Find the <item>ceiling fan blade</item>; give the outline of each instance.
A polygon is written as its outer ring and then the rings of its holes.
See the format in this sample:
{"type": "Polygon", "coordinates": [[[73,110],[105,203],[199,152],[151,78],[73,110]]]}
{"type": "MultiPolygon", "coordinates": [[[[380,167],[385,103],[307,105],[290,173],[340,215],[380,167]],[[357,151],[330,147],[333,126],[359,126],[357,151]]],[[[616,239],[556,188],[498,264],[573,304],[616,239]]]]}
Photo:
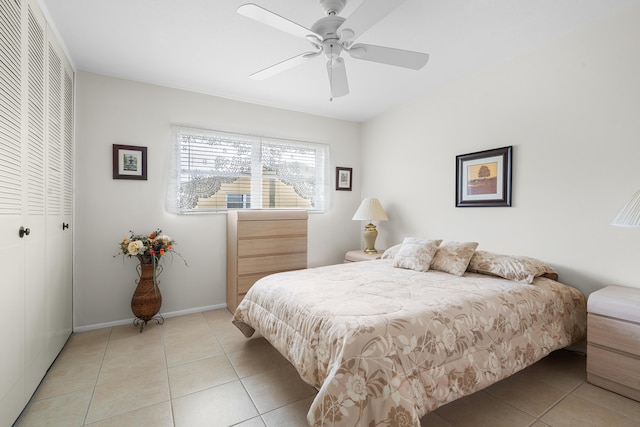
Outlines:
{"type": "Polygon", "coordinates": [[[429,58],[428,54],[418,52],[380,46],[364,44],[359,43],[352,46],[347,52],[354,58],[391,65],[418,70],[422,68],[427,62],[429,58]]]}
{"type": "Polygon", "coordinates": [[[299,65],[303,63],[309,59],[319,55],[321,52],[308,52],[293,57],[283,61],[259,71],[250,75],[251,78],[255,80],[263,80],[284,71],[299,65]]]}
{"type": "Polygon", "coordinates": [[[309,29],[277,14],[261,7],[255,4],[250,3],[240,6],[237,10],[238,13],[259,22],[295,36],[305,38],[309,36],[314,36],[322,40],[322,37],[309,29]]]}
{"type": "Polygon", "coordinates": [[[348,82],[344,60],[339,57],[327,61],[327,68],[331,92],[331,96],[334,98],[345,96],[349,93],[348,82]]]}
{"type": "Polygon", "coordinates": [[[372,26],[378,22],[402,4],[406,0],[365,0],[341,25],[338,29],[338,33],[343,41],[349,42],[354,40],[359,37],[364,33],[372,26]]]}

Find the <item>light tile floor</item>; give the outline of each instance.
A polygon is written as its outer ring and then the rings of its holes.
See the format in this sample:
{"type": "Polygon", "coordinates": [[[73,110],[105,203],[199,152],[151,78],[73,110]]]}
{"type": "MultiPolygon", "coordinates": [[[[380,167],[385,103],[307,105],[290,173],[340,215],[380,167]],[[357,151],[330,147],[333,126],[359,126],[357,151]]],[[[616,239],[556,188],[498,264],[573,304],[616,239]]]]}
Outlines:
{"type": "MultiPolygon", "coordinates": [[[[293,367],[262,337],[247,339],[231,323],[231,314],[224,309],[170,318],[161,326],[149,324],[142,334],[132,325],[73,334],[17,422],[16,427],[65,426],[172,427],[220,426],[265,427],[306,426],[306,413],[316,392],[300,379],[293,367]]],[[[422,427],[490,427],[640,426],[640,403],[588,384],[585,379],[585,356],[561,349],[521,372],[484,390],[441,407],[421,420],[422,427]]]]}

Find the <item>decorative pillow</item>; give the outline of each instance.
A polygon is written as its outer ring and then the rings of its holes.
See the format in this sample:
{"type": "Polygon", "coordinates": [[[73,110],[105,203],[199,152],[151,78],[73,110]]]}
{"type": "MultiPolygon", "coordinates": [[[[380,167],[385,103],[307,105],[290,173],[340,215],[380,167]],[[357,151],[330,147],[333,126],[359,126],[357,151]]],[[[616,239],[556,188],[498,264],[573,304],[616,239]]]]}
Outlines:
{"type": "Polygon", "coordinates": [[[478,244],[477,242],[455,242],[451,241],[441,244],[438,248],[431,263],[431,269],[444,272],[458,276],[462,276],[466,271],[471,259],[474,254],[478,244]]]}
{"type": "Polygon", "coordinates": [[[541,261],[533,258],[523,256],[505,255],[484,251],[476,251],[472,258],[468,267],[468,271],[473,272],[498,276],[507,279],[526,284],[531,284],[536,277],[545,277],[554,280],[558,280],[558,274],[554,269],[541,261]]]}
{"type": "Polygon", "coordinates": [[[385,250],[380,259],[394,259],[397,254],[402,246],[402,244],[397,244],[385,250]]]}
{"type": "Polygon", "coordinates": [[[392,266],[396,267],[415,270],[424,272],[429,270],[433,258],[438,246],[443,240],[435,240],[412,237],[408,237],[403,240],[402,245],[395,257],[392,266]]]}

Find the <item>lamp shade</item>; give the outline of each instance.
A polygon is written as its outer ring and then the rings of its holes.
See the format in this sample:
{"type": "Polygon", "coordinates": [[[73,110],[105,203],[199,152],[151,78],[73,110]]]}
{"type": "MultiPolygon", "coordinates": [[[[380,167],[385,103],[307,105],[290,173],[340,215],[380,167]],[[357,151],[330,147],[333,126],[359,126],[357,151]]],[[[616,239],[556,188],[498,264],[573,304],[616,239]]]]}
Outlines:
{"type": "Polygon", "coordinates": [[[374,220],[383,221],[387,221],[388,218],[382,206],[379,201],[375,198],[365,198],[353,216],[352,220],[366,220],[370,221],[374,220]]]}
{"type": "Polygon", "coordinates": [[[615,226],[628,227],[640,227],[640,190],[635,193],[631,199],[622,209],[617,215],[612,222],[611,225],[615,226]]]}

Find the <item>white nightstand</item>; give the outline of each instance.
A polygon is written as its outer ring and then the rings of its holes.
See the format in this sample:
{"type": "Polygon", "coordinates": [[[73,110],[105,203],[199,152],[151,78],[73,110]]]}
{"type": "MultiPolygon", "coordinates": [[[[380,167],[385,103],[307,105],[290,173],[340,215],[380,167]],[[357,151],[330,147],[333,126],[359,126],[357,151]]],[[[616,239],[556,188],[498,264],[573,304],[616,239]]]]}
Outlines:
{"type": "Polygon", "coordinates": [[[377,253],[365,253],[364,250],[354,250],[346,253],[344,260],[345,263],[350,262],[354,262],[374,260],[380,258],[384,252],[384,250],[378,250],[377,253]]]}
{"type": "Polygon", "coordinates": [[[587,309],[588,315],[587,337],[588,342],[587,355],[587,378],[589,382],[636,400],[640,400],[640,289],[615,286],[609,286],[592,293],[589,297],[587,309]]]}

